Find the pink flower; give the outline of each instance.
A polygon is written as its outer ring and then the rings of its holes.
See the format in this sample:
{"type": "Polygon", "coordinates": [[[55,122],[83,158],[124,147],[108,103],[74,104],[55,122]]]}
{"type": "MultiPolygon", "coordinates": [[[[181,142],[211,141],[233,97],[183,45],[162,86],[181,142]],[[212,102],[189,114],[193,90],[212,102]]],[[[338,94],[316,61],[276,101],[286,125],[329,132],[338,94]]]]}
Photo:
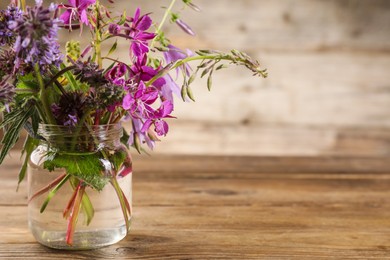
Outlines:
{"type": "Polygon", "coordinates": [[[71,25],[72,21],[72,20],[79,19],[81,23],[83,23],[87,25],[89,25],[87,10],[90,6],[96,2],[96,0],[68,0],[69,5],[61,5],[58,7],[68,9],[59,17],[63,21],[65,25],[71,25]]]}
{"type": "Polygon", "coordinates": [[[125,30],[130,38],[133,40],[130,47],[131,53],[139,59],[146,53],[149,52],[148,41],[153,39],[156,35],[153,33],[145,32],[150,28],[152,24],[151,18],[147,15],[140,16],[140,10],[141,9],[137,8],[133,18],[130,19],[132,23],[130,25],[126,23],[125,26],[125,30]]]}

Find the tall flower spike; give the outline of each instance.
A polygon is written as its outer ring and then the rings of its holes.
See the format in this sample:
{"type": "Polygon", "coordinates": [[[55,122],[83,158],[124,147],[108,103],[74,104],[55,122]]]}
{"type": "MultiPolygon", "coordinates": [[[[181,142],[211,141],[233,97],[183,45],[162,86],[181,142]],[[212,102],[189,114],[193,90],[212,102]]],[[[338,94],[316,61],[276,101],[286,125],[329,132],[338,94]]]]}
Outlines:
{"type": "Polygon", "coordinates": [[[58,66],[61,62],[62,58],[59,48],[59,44],[57,40],[57,35],[59,20],[55,19],[52,19],[51,12],[48,8],[44,8],[38,0],[36,5],[33,7],[28,7],[25,15],[9,23],[9,27],[17,35],[15,41],[14,48],[16,55],[16,68],[23,62],[33,66],[38,63],[41,66],[54,65],[58,66]]]}
{"type": "Polygon", "coordinates": [[[8,10],[1,10],[0,13],[0,46],[8,45],[12,45],[14,43],[15,39],[15,34],[10,28],[10,24],[14,23],[15,21],[21,17],[23,13],[22,12],[19,8],[11,5],[6,9],[8,10]]]}

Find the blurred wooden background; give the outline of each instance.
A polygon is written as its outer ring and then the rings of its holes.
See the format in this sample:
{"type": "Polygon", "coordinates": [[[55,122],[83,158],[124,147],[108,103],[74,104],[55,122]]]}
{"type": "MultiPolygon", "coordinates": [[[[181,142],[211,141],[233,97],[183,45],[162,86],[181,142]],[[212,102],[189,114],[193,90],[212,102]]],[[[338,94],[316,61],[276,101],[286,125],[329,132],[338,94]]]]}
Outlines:
{"type": "MultiPolygon", "coordinates": [[[[269,79],[253,78],[246,69],[232,67],[215,75],[213,91],[208,93],[205,80],[197,81],[194,86],[197,103],[182,103],[178,98],[175,113],[177,120],[171,120],[170,132],[156,148],[155,153],[257,155],[295,155],[386,156],[390,154],[390,1],[378,0],[192,0],[204,10],[200,14],[188,9],[182,10],[182,19],[197,32],[197,38],[189,37],[173,24],[166,27],[174,45],[194,49],[207,48],[228,51],[234,48],[242,50],[259,59],[269,71],[269,79]]],[[[167,6],[170,1],[136,0],[115,0],[119,12],[126,8],[130,16],[138,5],[145,12],[152,12],[153,20],[159,22],[164,11],[161,6],[167,6]]],[[[122,51],[118,56],[126,56],[128,46],[120,45],[122,51]]],[[[181,1],[177,1],[177,10],[181,10],[181,1]]]]}

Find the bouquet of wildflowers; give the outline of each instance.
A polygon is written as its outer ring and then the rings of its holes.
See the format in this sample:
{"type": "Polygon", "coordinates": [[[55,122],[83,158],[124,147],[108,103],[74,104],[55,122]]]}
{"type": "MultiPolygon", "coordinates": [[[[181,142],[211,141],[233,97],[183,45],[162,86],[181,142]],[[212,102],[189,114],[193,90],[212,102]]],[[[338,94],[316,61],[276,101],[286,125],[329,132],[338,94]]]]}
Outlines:
{"type": "MultiPolygon", "coordinates": [[[[28,158],[32,152],[45,137],[40,134],[39,125],[72,129],[73,136],[69,146],[73,148],[86,142],[80,142],[77,133],[97,126],[118,124],[123,121],[129,122],[132,128],[124,132],[121,142],[141,153],[145,144],[152,149],[157,141],[168,133],[168,119],[174,118],[174,98],[189,102],[194,99],[190,84],[198,77],[208,77],[207,84],[210,90],[212,83],[212,76],[215,71],[225,68],[228,63],[245,66],[255,75],[265,77],[267,72],[260,68],[259,63],[240,51],[234,50],[226,53],[212,50],[185,51],[175,47],[163,32],[163,24],[170,20],[191,35],[195,34],[173,9],[176,0],[171,1],[161,22],[154,23],[149,14],[144,13],[138,8],[131,17],[125,13],[117,13],[104,6],[97,0],[69,0],[63,3],[44,5],[41,0],[37,0],[29,6],[22,0],[17,1],[13,0],[6,9],[0,11],[0,107],[3,117],[0,127],[4,130],[0,159],[0,164],[17,141],[23,128],[29,133],[24,146],[25,160],[19,173],[19,182],[23,180],[26,172],[28,158]],[[59,30],[80,31],[79,37],[90,36],[89,44],[82,46],[76,38],[69,40],[65,46],[60,46],[58,39],[59,30]],[[128,42],[128,56],[122,60],[115,56],[119,40],[128,42]]],[[[71,181],[75,191],[63,216],[69,220],[67,241],[70,245],[80,203],[86,203],[84,209],[93,208],[83,199],[85,187],[101,191],[107,183],[115,186],[125,219],[130,210],[126,198],[115,180],[131,172],[131,162],[120,152],[110,155],[104,147],[94,147],[94,139],[83,148],[98,151],[79,160],[70,159],[68,155],[53,151],[48,153],[44,167],[50,171],[57,169],[64,169],[66,173],[32,196],[30,200],[48,193],[41,212],[64,183],[71,181]],[[113,172],[111,176],[102,175],[100,164],[102,158],[111,163],[113,172]]],[[[197,11],[201,9],[190,0],[182,0],[182,4],[197,11]]]]}

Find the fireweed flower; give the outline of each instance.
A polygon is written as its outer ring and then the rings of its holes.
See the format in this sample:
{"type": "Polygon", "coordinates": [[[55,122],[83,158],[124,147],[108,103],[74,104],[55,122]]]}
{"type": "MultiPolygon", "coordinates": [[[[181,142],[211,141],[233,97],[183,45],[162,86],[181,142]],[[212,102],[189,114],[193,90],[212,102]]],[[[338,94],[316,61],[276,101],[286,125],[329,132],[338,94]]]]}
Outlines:
{"type": "MultiPolygon", "coordinates": [[[[130,77],[136,82],[142,81],[147,82],[159,73],[160,68],[155,69],[147,65],[147,57],[148,56],[144,55],[139,57],[138,58],[133,64],[130,69],[130,77]]],[[[159,78],[155,81],[151,84],[159,89],[165,84],[165,82],[164,78],[159,78]]]]}
{"type": "Polygon", "coordinates": [[[150,149],[153,149],[155,146],[155,140],[153,140],[150,136],[148,132],[143,132],[142,129],[143,124],[141,120],[133,117],[132,122],[133,127],[129,134],[129,136],[130,136],[128,141],[129,145],[133,145],[135,142],[135,138],[138,138],[141,143],[146,143],[150,149]]]}
{"type": "MultiPolygon", "coordinates": [[[[195,55],[191,51],[187,50],[187,51],[182,50],[170,44],[167,46],[168,50],[163,53],[164,57],[167,64],[173,64],[179,60],[182,60],[186,58],[195,55]]],[[[181,91],[175,80],[168,73],[164,78],[166,83],[162,87],[163,96],[167,99],[173,101],[173,93],[179,97],[181,96],[180,91],[181,91]]],[[[191,75],[192,68],[186,63],[176,69],[176,80],[181,69],[188,77],[191,75]]]]}
{"type": "Polygon", "coordinates": [[[171,117],[170,114],[173,110],[173,103],[168,100],[163,101],[159,108],[156,110],[151,106],[155,103],[159,96],[160,91],[154,87],[146,87],[142,80],[138,86],[133,86],[134,90],[131,88],[129,88],[128,93],[124,96],[122,107],[129,112],[132,118],[141,119],[144,123],[141,129],[140,128],[141,133],[146,133],[149,129],[152,124],[155,124],[155,132],[159,135],[165,135],[168,131],[168,126],[166,122],[161,119],[171,117]]]}
{"type": "Polygon", "coordinates": [[[123,109],[127,110],[133,118],[147,118],[151,117],[154,112],[154,110],[151,105],[157,100],[158,96],[158,91],[154,88],[150,87],[146,89],[145,83],[141,81],[138,86],[133,86],[128,88],[128,92],[125,96],[123,100],[123,106],[122,104],[123,109]]]}
{"type": "Polygon", "coordinates": [[[121,26],[117,24],[111,24],[109,25],[109,29],[108,29],[110,34],[114,35],[118,35],[119,34],[121,30],[121,26]]]}
{"type": "Polygon", "coordinates": [[[47,8],[42,7],[41,2],[37,0],[35,7],[27,7],[27,12],[21,17],[9,23],[9,28],[17,34],[14,46],[16,57],[15,64],[17,68],[23,62],[33,66],[38,63],[40,66],[53,65],[59,66],[61,62],[62,56],[59,49],[59,44],[57,40],[57,35],[59,20],[51,18],[51,11],[54,11],[54,5],[47,9],[47,8]]]}
{"type": "Polygon", "coordinates": [[[11,23],[18,19],[22,16],[23,12],[17,7],[13,6],[8,6],[7,10],[1,10],[0,13],[0,46],[8,45],[12,45],[15,39],[15,34],[9,27],[9,23],[11,23]]]}
{"type": "Polygon", "coordinates": [[[93,4],[95,4],[96,0],[68,0],[69,5],[63,5],[65,4],[58,6],[61,8],[65,8],[66,10],[60,17],[60,18],[64,23],[66,25],[71,25],[72,21],[78,19],[79,19],[80,23],[82,24],[89,25],[87,10],[93,4]]]}
{"type": "MultiPolygon", "coordinates": [[[[187,52],[184,51],[170,44],[170,45],[167,46],[168,50],[163,53],[164,54],[164,58],[168,64],[173,63],[174,63],[179,60],[181,60],[194,55],[191,51],[187,50],[187,52]]],[[[181,69],[189,76],[192,69],[191,68],[188,64],[186,64],[176,70],[178,73],[179,71],[179,69],[181,69]]]]}
{"type": "Polygon", "coordinates": [[[106,78],[111,82],[118,85],[124,86],[125,82],[125,79],[123,78],[126,74],[128,70],[127,69],[126,65],[122,63],[115,65],[111,70],[110,69],[106,75],[106,78]]]}
{"type": "Polygon", "coordinates": [[[167,122],[161,119],[166,118],[171,118],[173,117],[169,114],[172,113],[174,107],[172,102],[168,100],[167,100],[163,102],[158,110],[154,111],[150,117],[144,124],[141,130],[142,132],[146,132],[151,126],[153,123],[155,127],[154,131],[160,136],[165,136],[168,132],[169,128],[167,122]]]}
{"type": "Polygon", "coordinates": [[[133,18],[130,18],[131,26],[127,23],[124,24],[124,28],[126,35],[130,38],[132,42],[130,46],[131,56],[133,55],[138,58],[140,58],[149,51],[148,41],[152,40],[157,35],[146,31],[151,27],[152,23],[152,19],[147,15],[140,16],[140,10],[141,9],[137,8],[133,18]]]}

